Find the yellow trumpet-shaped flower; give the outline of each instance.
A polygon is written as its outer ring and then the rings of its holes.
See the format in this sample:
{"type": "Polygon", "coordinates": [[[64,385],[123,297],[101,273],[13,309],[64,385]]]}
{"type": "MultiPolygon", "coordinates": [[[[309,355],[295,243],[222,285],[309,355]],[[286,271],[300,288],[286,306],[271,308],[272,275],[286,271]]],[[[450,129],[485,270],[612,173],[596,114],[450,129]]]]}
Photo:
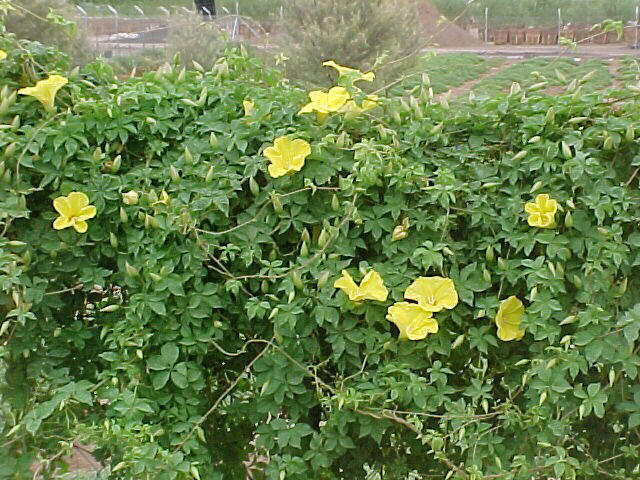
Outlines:
{"type": "Polygon", "coordinates": [[[350,98],[349,92],[343,87],[332,87],[327,93],[319,90],[310,92],[309,97],[311,101],[307,104],[298,112],[299,114],[315,112],[320,113],[330,113],[339,111],[350,98]]]}
{"type": "Polygon", "coordinates": [[[521,318],[524,311],[524,307],[521,301],[516,296],[511,296],[502,302],[501,302],[495,321],[498,327],[497,334],[500,339],[504,341],[519,340],[523,338],[525,331],[520,328],[521,318]]]}
{"type": "Polygon", "coordinates": [[[536,198],[535,202],[530,202],[525,204],[525,211],[529,214],[528,223],[530,226],[544,228],[555,228],[555,213],[557,212],[558,206],[557,201],[553,199],[552,200],[548,194],[538,194],[536,198]]]}
{"type": "Polygon", "coordinates": [[[269,147],[264,150],[264,154],[271,162],[268,168],[269,174],[274,178],[280,177],[291,173],[300,171],[304,165],[305,159],[311,152],[311,148],[309,143],[302,139],[290,140],[286,135],[278,138],[274,140],[274,145],[269,147]]]}
{"type": "Polygon", "coordinates": [[[435,276],[436,277],[419,277],[409,286],[405,292],[405,298],[417,301],[422,308],[430,312],[437,312],[443,309],[453,309],[458,303],[458,295],[452,279],[435,276]]]}
{"type": "Polygon", "coordinates": [[[255,104],[253,101],[249,100],[244,100],[243,103],[243,107],[245,116],[250,116],[253,112],[254,106],[255,108],[255,104]]]}
{"type": "Polygon", "coordinates": [[[67,78],[57,75],[52,75],[45,80],[38,81],[34,87],[29,87],[18,90],[18,94],[33,96],[43,104],[48,111],[52,111],[55,109],[54,104],[56,95],[59,89],[68,83],[67,78]]]}
{"type": "Polygon", "coordinates": [[[365,300],[375,300],[383,302],[387,299],[388,292],[380,275],[374,270],[370,270],[365,276],[359,286],[355,283],[353,279],[346,270],[341,270],[342,277],[335,281],[334,288],[340,288],[346,293],[351,301],[357,302],[365,300]]]}
{"type": "Polygon", "coordinates": [[[418,340],[424,339],[429,333],[437,333],[438,329],[438,324],[432,317],[433,313],[423,308],[417,304],[405,302],[399,302],[389,307],[386,318],[397,326],[400,331],[399,339],[418,340]]]}
{"type": "Polygon", "coordinates": [[[89,200],[86,194],[79,192],[72,192],[67,196],[61,196],[53,200],[53,205],[55,209],[59,214],[53,224],[54,229],[59,230],[73,226],[76,231],[80,233],[85,233],[88,228],[86,221],[96,216],[96,207],[89,204],[89,200]]]}
{"type": "Polygon", "coordinates": [[[332,60],[323,62],[323,66],[327,66],[333,68],[338,72],[339,76],[348,76],[354,78],[353,82],[361,80],[372,82],[376,75],[372,72],[363,73],[360,70],[342,66],[338,64],[332,60]]]}
{"type": "Polygon", "coordinates": [[[378,105],[378,95],[370,95],[362,100],[362,104],[358,105],[355,100],[350,100],[346,102],[344,106],[340,110],[340,112],[358,114],[374,108],[378,105]]]}
{"type": "Polygon", "coordinates": [[[3,60],[7,58],[7,54],[4,50],[0,50],[0,60],[3,60]]]}

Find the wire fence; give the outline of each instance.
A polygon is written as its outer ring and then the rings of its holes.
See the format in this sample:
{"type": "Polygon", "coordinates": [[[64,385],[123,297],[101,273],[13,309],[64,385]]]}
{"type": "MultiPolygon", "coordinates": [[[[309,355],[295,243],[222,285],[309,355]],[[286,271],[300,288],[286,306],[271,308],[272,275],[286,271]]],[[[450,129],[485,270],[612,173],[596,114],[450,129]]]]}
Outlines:
{"type": "Polygon", "coordinates": [[[182,6],[162,6],[146,11],[138,6],[133,6],[138,16],[123,15],[112,5],[97,6],[91,14],[83,6],[76,5],[77,11],[76,21],[85,33],[91,47],[98,53],[109,57],[131,55],[146,49],[166,50],[171,31],[184,28],[185,24],[197,18],[224,33],[232,41],[247,41],[259,47],[268,44],[269,32],[263,25],[251,18],[239,14],[239,7],[236,2],[235,13],[222,6],[220,15],[214,15],[205,8],[201,14],[182,6]],[[103,15],[96,15],[96,10],[102,6],[103,15]]]}

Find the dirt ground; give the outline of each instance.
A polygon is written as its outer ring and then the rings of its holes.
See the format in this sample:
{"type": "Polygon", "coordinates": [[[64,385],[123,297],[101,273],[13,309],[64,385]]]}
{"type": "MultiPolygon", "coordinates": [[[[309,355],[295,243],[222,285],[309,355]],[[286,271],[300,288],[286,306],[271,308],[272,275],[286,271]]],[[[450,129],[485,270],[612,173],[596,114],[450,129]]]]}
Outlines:
{"type": "Polygon", "coordinates": [[[579,45],[576,50],[567,48],[563,46],[519,46],[482,44],[481,46],[467,47],[468,46],[450,47],[443,47],[425,48],[426,52],[435,50],[439,53],[460,53],[465,52],[488,56],[513,57],[520,57],[524,58],[535,57],[552,57],[559,56],[579,58],[596,58],[611,59],[620,58],[628,56],[636,56],[640,57],[640,49],[634,49],[625,44],[590,45],[579,45]]]}

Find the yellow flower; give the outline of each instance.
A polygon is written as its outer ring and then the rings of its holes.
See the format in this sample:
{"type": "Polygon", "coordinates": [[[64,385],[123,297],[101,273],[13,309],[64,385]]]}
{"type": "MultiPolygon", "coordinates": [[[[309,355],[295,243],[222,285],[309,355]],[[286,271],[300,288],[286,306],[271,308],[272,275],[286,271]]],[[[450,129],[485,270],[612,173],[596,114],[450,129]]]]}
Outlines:
{"type": "Polygon", "coordinates": [[[430,312],[437,312],[442,310],[443,308],[450,309],[454,308],[458,302],[458,295],[453,282],[450,278],[437,277],[419,277],[409,286],[405,292],[405,298],[417,301],[421,307],[430,312]]]}
{"type": "Polygon", "coordinates": [[[255,104],[253,101],[249,100],[244,100],[243,103],[244,112],[245,116],[249,116],[252,115],[255,104]]]}
{"type": "Polygon", "coordinates": [[[529,214],[528,223],[530,226],[544,228],[553,228],[556,226],[554,217],[558,207],[556,200],[550,198],[548,194],[538,194],[534,203],[525,203],[525,211],[529,214]]]}
{"type": "Polygon", "coordinates": [[[4,50],[0,50],[0,60],[3,60],[7,58],[7,54],[4,50]]]}
{"type": "Polygon", "coordinates": [[[351,301],[358,302],[364,300],[375,300],[383,302],[387,299],[388,292],[380,275],[374,270],[369,271],[363,279],[359,287],[346,270],[341,270],[342,277],[335,281],[334,288],[340,288],[346,293],[351,301]]]}
{"type": "Polygon", "coordinates": [[[274,146],[269,147],[264,150],[264,154],[271,162],[268,168],[269,174],[274,178],[280,177],[287,174],[300,171],[304,165],[305,159],[311,152],[310,144],[304,140],[300,139],[290,140],[285,136],[277,138],[274,142],[274,146]]]}
{"type": "Polygon", "coordinates": [[[327,113],[336,112],[340,110],[350,98],[349,92],[343,87],[333,87],[326,93],[319,90],[310,92],[309,95],[311,102],[306,105],[298,112],[298,114],[315,112],[320,113],[327,113]]]}
{"type": "Polygon", "coordinates": [[[86,194],[79,192],[71,192],[67,197],[63,196],[54,199],[53,206],[60,216],[56,218],[53,224],[53,229],[60,230],[72,226],[80,233],[85,233],[88,227],[86,221],[96,216],[96,207],[89,204],[89,200],[86,194]]]}
{"type": "Polygon", "coordinates": [[[378,95],[369,95],[362,101],[362,105],[360,106],[353,100],[348,100],[345,104],[340,110],[341,113],[351,113],[356,114],[361,113],[374,108],[378,105],[378,95]]]}
{"type": "Polygon", "coordinates": [[[323,62],[323,66],[331,67],[337,70],[339,76],[351,76],[355,77],[354,82],[361,80],[372,82],[376,75],[372,72],[363,73],[359,70],[346,67],[340,65],[331,60],[323,62]]]}
{"type": "Polygon", "coordinates": [[[51,75],[48,79],[39,81],[37,82],[35,87],[23,88],[17,91],[20,94],[33,96],[43,104],[47,110],[52,111],[55,109],[54,104],[56,95],[58,90],[69,82],[66,78],[59,75],[51,75]]]}
{"type": "Polygon", "coordinates": [[[399,339],[419,340],[423,339],[430,333],[437,333],[438,329],[438,324],[432,317],[433,313],[423,308],[417,304],[405,302],[399,302],[389,307],[386,318],[397,326],[400,330],[399,339]]]}
{"type": "Polygon", "coordinates": [[[524,312],[524,307],[521,301],[516,296],[511,296],[501,303],[495,319],[498,329],[497,334],[500,339],[504,341],[519,340],[524,336],[525,330],[518,328],[520,327],[521,317],[524,312]]]}
{"type": "Polygon", "coordinates": [[[139,196],[137,192],[132,190],[132,191],[127,192],[122,194],[122,201],[127,205],[134,205],[138,204],[139,198],[139,196]]]}

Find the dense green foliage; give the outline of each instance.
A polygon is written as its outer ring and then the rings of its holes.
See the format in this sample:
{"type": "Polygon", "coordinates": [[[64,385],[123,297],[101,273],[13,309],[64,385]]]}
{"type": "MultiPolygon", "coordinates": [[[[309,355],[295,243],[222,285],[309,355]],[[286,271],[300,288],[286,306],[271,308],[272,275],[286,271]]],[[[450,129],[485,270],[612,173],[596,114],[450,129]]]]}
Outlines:
{"type": "Polygon", "coordinates": [[[0,479],[31,479],[28,468],[37,457],[45,479],[61,461],[61,454],[72,440],[91,445],[114,479],[239,479],[251,465],[270,479],[354,479],[373,471],[386,479],[424,478],[497,479],[638,478],[640,407],[638,336],[640,325],[640,196],[638,192],[638,89],[590,93],[569,74],[563,92],[549,97],[537,86],[483,98],[454,111],[444,103],[430,103],[424,88],[413,97],[381,99],[381,106],[357,116],[331,115],[325,124],[298,112],[308,96],[241,51],[230,51],[208,72],[167,68],[121,82],[100,62],[68,75],[69,83],[57,93],[57,113],[47,113],[35,99],[12,93],[52,73],[65,74],[64,58],[52,50],[3,36],[0,46],[9,56],[0,62],[3,85],[0,125],[0,343],[0,479]],[[416,276],[450,276],[461,300],[454,309],[437,313],[440,331],[420,341],[401,341],[385,314],[416,276]],[[269,177],[263,150],[285,133],[309,141],[313,150],[301,172],[276,179],[269,177]],[[55,231],[53,200],[74,191],[84,192],[98,211],[83,235],[70,228],[55,231]],[[359,281],[370,267],[379,272],[391,294],[387,302],[352,303],[332,285],[345,268],[359,281]],[[501,301],[513,294],[525,302],[522,341],[501,342],[492,320],[501,301]],[[561,205],[553,230],[529,227],[523,207],[539,193],[547,193],[561,205]],[[408,237],[392,242],[392,231],[408,217],[408,237]],[[253,113],[245,117],[243,100],[254,101],[253,113]]]}

